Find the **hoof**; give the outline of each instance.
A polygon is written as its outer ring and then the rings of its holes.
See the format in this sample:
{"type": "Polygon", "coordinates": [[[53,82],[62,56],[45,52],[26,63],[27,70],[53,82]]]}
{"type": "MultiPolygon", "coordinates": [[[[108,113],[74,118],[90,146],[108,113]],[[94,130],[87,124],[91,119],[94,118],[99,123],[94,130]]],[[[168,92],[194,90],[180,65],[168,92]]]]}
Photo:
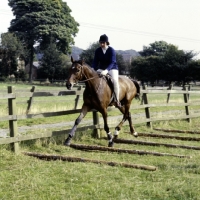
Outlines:
{"type": "Polygon", "coordinates": [[[114,140],[118,138],[119,132],[119,128],[116,128],[114,134],[114,140]]]}
{"type": "Polygon", "coordinates": [[[114,140],[118,139],[118,135],[114,135],[113,141],[114,140]]]}
{"type": "Polygon", "coordinates": [[[108,143],[108,147],[113,147],[114,146],[114,142],[113,141],[108,143]]]}
{"type": "Polygon", "coordinates": [[[132,134],[136,137],[138,137],[138,133],[136,132],[135,132],[132,134]]]}
{"type": "Polygon", "coordinates": [[[71,138],[69,137],[65,140],[64,145],[66,146],[70,146],[70,144],[71,138]]]}

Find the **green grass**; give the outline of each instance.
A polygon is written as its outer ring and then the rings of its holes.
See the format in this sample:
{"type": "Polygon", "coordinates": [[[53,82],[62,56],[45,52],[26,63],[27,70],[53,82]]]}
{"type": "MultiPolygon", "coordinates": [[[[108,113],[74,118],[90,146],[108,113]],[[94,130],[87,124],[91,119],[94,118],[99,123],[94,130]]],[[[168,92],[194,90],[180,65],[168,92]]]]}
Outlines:
{"type": "MultiPolygon", "coordinates": [[[[126,168],[119,166],[113,167],[103,164],[81,163],[74,163],[59,161],[46,161],[23,155],[23,154],[16,155],[10,151],[10,145],[0,145],[0,200],[8,199],[23,200],[23,199],[40,200],[47,199],[54,200],[77,200],[89,200],[93,199],[104,200],[104,199],[115,200],[198,200],[200,192],[200,156],[199,151],[179,148],[169,148],[162,146],[152,146],[119,144],[115,144],[115,148],[133,149],[191,156],[193,158],[180,158],[169,156],[138,155],[134,154],[87,151],[82,151],[63,146],[63,142],[66,136],[62,136],[44,139],[21,142],[20,147],[21,151],[25,151],[36,152],[46,154],[52,154],[70,156],[107,161],[123,162],[136,164],[152,165],[158,167],[157,171],[152,172],[143,170],[126,168]]],[[[131,139],[140,141],[144,141],[195,146],[200,146],[199,142],[170,139],[143,137],[135,138],[129,134],[129,127],[124,125],[119,135],[119,138],[131,139]]],[[[157,122],[153,123],[153,128],[159,128],[200,131],[199,122],[200,118],[196,118],[190,123],[184,120],[157,122]]],[[[74,113],[74,115],[44,118],[38,119],[18,120],[18,126],[63,122],[72,121],[79,115],[74,113]]],[[[98,139],[93,138],[91,130],[84,132],[77,132],[75,137],[71,142],[81,144],[107,146],[107,141],[102,138],[98,139]]],[[[155,133],[159,134],[163,132],[147,128],[145,124],[138,124],[134,126],[138,132],[155,133]]],[[[149,96],[149,102],[165,102],[167,98],[161,95],[149,96]]],[[[164,133],[164,134],[194,137],[200,137],[200,134],[172,133],[164,133]]],[[[109,117],[119,115],[119,111],[115,110],[109,113],[109,117]]],[[[181,102],[180,96],[174,97],[171,101],[181,102]]],[[[135,114],[144,113],[142,109],[138,110],[131,110],[135,114]]],[[[153,112],[168,111],[165,109],[157,108],[153,112]]],[[[6,122],[0,124],[0,128],[6,128],[6,122]]],[[[89,112],[85,119],[90,119],[92,114],[89,112]]],[[[133,105],[138,105],[139,101],[133,101],[133,105]]],[[[55,108],[51,107],[52,103],[47,108],[54,110],[55,108]]],[[[61,128],[52,128],[48,130],[58,130],[61,128]]],[[[39,129],[34,133],[39,133],[43,129],[39,129]]],[[[178,107],[173,107],[174,110],[181,109],[178,107]]],[[[106,135],[102,129],[102,136],[106,135]]],[[[33,135],[33,130],[29,132],[33,135]]],[[[111,128],[112,133],[115,130],[111,128]]],[[[199,109],[198,106],[195,110],[199,109]]]]}
{"type": "MultiPolygon", "coordinates": [[[[199,151],[176,148],[157,147],[137,145],[115,144],[115,148],[133,149],[185,155],[192,156],[192,158],[182,158],[145,155],[142,156],[136,155],[91,151],[91,152],[76,150],[62,145],[64,137],[52,137],[54,138],[22,142],[20,146],[22,151],[29,151],[41,153],[62,155],[101,160],[108,161],[123,162],[137,164],[153,165],[159,168],[153,172],[136,169],[132,169],[124,168],[119,166],[113,167],[101,164],[81,163],[72,163],[60,161],[45,161],[22,155],[24,154],[16,155],[10,152],[8,145],[0,145],[0,163],[1,167],[0,180],[0,199],[72,199],[120,199],[157,199],[162,200],[167,199],[185,199],[198,200],[200,189],[200,158],[199,151]]],[[[133,138],[131,135],[127,134],[128,127],[124,127],[122,132],[120,133],[120,137],[129,139],[188,145],[199,146],[199,142],[185,141],[165,139],[160,139],[144,137],[133,138]]],[[[198,119],[195,119],[190,126],[186,121],[178,121],[154,123],[154,127],[173,128],[175,127],[181,129],[188,127],[188,130],[199,130],[198,119]]],[[[91,131],[84,133],[77,133],[73,142],[81,144],[96,145],[107,146],[107,141],[103,139],[96,139],[91,137],[91,131]]],[[[145,126],[141,125],[136,126],[138,132],[160,132],[149,129],[145,126]]],[[[189,135],[187,134],[173,133],[180,135],[189,135]]],[[[191,136],[198,137],[197,134],[191,136]]]]}

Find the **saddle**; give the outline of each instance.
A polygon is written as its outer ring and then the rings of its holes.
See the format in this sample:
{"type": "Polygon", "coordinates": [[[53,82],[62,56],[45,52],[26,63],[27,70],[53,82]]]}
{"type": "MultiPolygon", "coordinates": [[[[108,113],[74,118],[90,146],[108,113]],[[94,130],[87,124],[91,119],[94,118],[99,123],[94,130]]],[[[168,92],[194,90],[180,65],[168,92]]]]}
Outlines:
{"type": "Polygon", "coordinates": [[[114,91],[114,84],[112,76],[111,76],[108,74],[104,76],[104,75],[99,74],[99,77],[103,78],[107,83],[110,88],[112,92],[112,97],[111,95],[110,103],[114,102],[113,101],[113,100],[116,101],[117,101],[116,95],[114,91]]]}

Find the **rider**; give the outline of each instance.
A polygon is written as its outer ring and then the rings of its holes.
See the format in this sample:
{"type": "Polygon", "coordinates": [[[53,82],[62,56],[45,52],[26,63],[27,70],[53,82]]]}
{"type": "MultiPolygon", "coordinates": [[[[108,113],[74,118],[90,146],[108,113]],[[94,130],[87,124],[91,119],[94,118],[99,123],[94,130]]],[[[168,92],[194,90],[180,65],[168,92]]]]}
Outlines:
{"type": "Polygon", "coordinates": [[[103,34],[105,35],[101,35],[99,41],[100,47],[96,49],[94,58],[92,66],[92,68],[102,75],[106,75],[108,73],[112,76],[114,84],[114,90],[116,97],[115,107],[121,107],[121,105],[119,99],[119,89],[118,74],[119,76],[118,66],[116,62],[116,55],[115,51],[112,47],[108,46],[110,45],[107,35],[103,34]]]}

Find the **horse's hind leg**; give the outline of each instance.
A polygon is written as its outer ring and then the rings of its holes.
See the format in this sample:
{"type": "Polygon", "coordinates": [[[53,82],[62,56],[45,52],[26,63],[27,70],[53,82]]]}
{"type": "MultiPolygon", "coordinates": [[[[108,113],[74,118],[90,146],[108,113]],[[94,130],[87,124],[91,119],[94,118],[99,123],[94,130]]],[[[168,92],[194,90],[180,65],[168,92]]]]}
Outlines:
{"type": "Polygon", "coordinates": [[[136,138],[138,135],[138,133],[136,132],[132,123],[131,113],[129,111],[128,113],[128,118],[131,135],[132,133],[136,138]]]}
{"type": "Polygon", "coordinates": [[[82,106],[82,110],[79,116],[75,121],[75,123],[69,134],[68,138],[65,140],[64,145],[69,146],[72,138],[75,134],[75,132],[77,128],[78,125],[85,116],[89,110],[90,110],[88,106],[84,105],[82,106]]]}
{"type": "Polygon", "coordinates": [[[114,138],[115,139],[119,138],[118,137],[119,131],[120,131],[122,126],[125,121],[126,121],[127,117],[125,114],[125,110],[126,110],[125,106],[118,108],[123,115],[123,118],[121,122],[115,127],[114,138]]]}
{"type": "Polygon", "coordinates": [[[119,131],[120,131],[122,126],[125,121],[126,121],[127,117],[125,114],[125,107],[120,107],[122,108],[118,108],[121,112],[123,114],[123,118],[121,122],[115,127],[114,138],[115,139],[119,138],[118,137],[119,131]]]}
{"type": "Polygon", "coordinates": [[[131,134],[133,134],[135,136],[137,135],[137,131],[136,133],[132,123],[131,114],[129,111],[130,107],[130,104],[126,104],[125,106],[119,109],[123,114],[123,118],[122,120],[115,129],[114,138],[115,139],[117,139],[119,132],[120,131],[122,126],[127,119],[128,119],[129,123],[130,130],[131,134]]]}
{"type": "Polygon", "coordinates": [[[106,131],[108,140],[108,147],[113,147],[114,143],[113,141],[113,137],[110,131],[109,130],[108,124],[107,121],[107,110],[105,109],[101,112],[104,122],[104,130],[106,131]]]}

